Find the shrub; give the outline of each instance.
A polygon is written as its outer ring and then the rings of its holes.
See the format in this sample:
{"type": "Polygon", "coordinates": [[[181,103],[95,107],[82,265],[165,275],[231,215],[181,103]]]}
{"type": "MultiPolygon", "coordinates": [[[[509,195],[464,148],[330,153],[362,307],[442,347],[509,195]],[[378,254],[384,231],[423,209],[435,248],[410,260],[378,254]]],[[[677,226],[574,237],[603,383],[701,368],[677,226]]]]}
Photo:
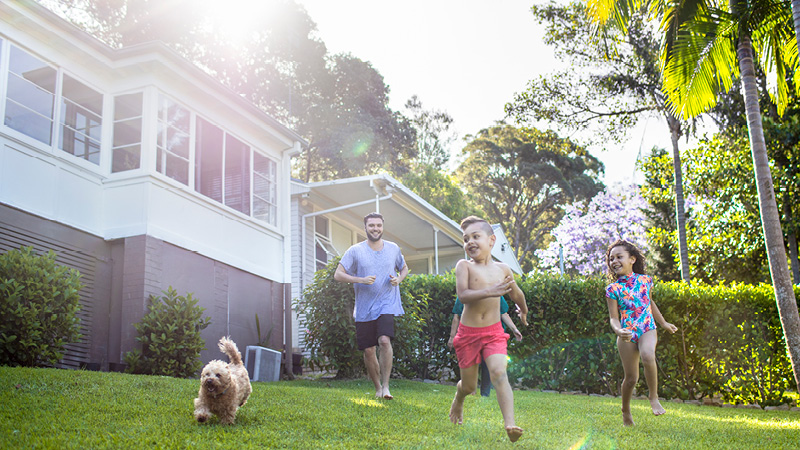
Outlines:
{"type": "Polygon", "coordinates": [[[35,254],[32,247],[23,247],[18,250],[11,250],[0,256],[0,364],[15,366],[53,366],[64,356],[64,345],[80,341],[80,323],[77,313],[79,309],[80,274],[77,270],[58,265],[55,261],[56,255],[52,250],[41,256],[35,254]]]}
{"type": "Polygon", "coordinates": [[[139,335],[136,339],[142,344],[142,348],[126,353],[125,358],[128,373],[159,375],[188,378],[194,376],[199,370],[202,364],[199,358],[200,353],[205,346],[200,332],[210,324],[210,318],[202,317],[204,308],[197,306],[198,301],[189,293],[185,296],[179,296],[173,288],[169,287],[164,296],[150,296],[149,311],[135,327],[139,335]]]}

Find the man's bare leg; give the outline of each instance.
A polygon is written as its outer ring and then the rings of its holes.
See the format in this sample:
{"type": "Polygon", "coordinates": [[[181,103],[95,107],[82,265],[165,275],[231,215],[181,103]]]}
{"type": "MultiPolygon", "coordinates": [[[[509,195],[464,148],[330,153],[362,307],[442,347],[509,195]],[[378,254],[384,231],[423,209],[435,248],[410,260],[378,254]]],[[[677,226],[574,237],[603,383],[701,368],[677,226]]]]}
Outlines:
{"type": "Polygon", "coordinates": [[[364,360],[368,376],[375,386],[375,396],[378,398],[382,397],[382,390],[380,382],[380,369],[376,353],[376,347],[375,346],[364,349],[364,360]]]}
{"type": "Polygon", "coordinates": [[[617,344],[624,372],[624,378],[622,384],[622,408],[623,424],[626,426],[635,426],[630,408],[631,397],[639,376],[639,350],[637,344],[631,342],[623,341],[618,337],[617,344]]]}
{"type": "Polygon", "coordinates": [[[389,387],[389,380],[393,363],[393,349],[391,339],[387,336],[379,336],[379,345],[380,359],[379,363],[380,367],[380,382],[382,387],[381,396],[386,399],[392,399],[393,397],[390,392],[389,387]]]}
{"type": "Polygon", "coordinates": [[[476,364],[467,368],[461,368],[461,379],[457,385],[457,390],[453,401],[451,405],[449,416],[451,422],[458,425],[463,424],[463,408],[464,398],[476,390],[479,366],[480,365],[476,364]]]}
{"type": "Polygon", "coordinates": [[[657,364],[655,354],[655,350],[657,343],[657,333],[655,329],[643,334],[640,338],[638,343],[640,354],[644,368],[645,377],[649,392],[649,399],[653,414],[657,416],[664,414],[666,412],[664,408],[660,403],[658,396],[658,385],[657,364]]]}
{"type": "Polygon", "coordinates": [[[507,355],[503,354],[495,354],[487,356],[486,361],[494,388],[495,387],[497,399],[499,405],[503,416],[505,428],[509,438],[512,442],[516,442],[523,434],[523,430],[515,424],[515,420],[513,398],[513,392],[509,383],[506,370],[507,366],[507,355]]]}

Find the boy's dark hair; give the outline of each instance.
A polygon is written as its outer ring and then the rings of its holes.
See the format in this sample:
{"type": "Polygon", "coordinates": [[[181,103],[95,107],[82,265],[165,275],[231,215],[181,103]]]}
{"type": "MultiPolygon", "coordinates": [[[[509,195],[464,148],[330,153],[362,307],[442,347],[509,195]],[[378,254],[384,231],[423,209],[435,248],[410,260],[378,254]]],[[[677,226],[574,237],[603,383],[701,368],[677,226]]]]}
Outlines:
{"type": "Polygon", "coordinates": [[[611,251],[616,247],[623,247],[628,252],[630,256],[634,257],[635,261],[632,268],[632,272],[639,274],[645,274],[645,259],[643,255],[636,245],[623,239],[620,239],[611,244],[607,249],[605,256],[609,276],[612,280],[617,278],[616,274],[610,269],[609,259],[611,251]]]}
{"type": "Polygon", "coordinates": [[[384,222],[384,218],[381,214],[376,212],[372,212],[363,217],[365,227],[367,224],[368,219],[374,218],[378,218],[383,222],[384,222]]]}
{"type": "Polygon", "coordinates": [[[476,216],[472,215],[467,217],[462,220],[460,226],[462,230],[464,230],[473,224],[477,223],[481,224],[481,228],[486,232],[488,236],[494,235],[493,229],[489,223],[485,220],[476,216]]]}

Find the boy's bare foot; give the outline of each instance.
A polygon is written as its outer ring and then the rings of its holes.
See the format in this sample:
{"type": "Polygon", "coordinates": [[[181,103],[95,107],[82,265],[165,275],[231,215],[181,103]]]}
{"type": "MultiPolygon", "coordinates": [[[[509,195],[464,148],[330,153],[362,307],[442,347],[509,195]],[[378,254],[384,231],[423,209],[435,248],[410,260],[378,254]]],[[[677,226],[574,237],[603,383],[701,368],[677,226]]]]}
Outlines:
{"type": "Polygon", "coordinates": [[[633,426],[635,425],[631,412],[622,410],[623,422],[624,426],[633,426]]]}
{"type": "Polygon", "coordinates": [[[458,394],[457,392],[451,405],[450,414],[449,412],[450,421],[454,424],[460,425],[463,424],[463,399],[460,401],[458,401],[458,394]]]}
{"type": "Polygon", "coordinates": [[[661,405],[659,400],[657,398],[655,399],[651,399],[649,400],[650,402],[653,414],[657,416],[664,414],[666,412],[662,405],[661,405]]]}
{"type": "Polygon", "coordinates": [[[515,442],[522,436],[523,432],[523,431],[520,427],[516,426],[506,426],[505,429],[509,438],[511,442],[515,442]]]}

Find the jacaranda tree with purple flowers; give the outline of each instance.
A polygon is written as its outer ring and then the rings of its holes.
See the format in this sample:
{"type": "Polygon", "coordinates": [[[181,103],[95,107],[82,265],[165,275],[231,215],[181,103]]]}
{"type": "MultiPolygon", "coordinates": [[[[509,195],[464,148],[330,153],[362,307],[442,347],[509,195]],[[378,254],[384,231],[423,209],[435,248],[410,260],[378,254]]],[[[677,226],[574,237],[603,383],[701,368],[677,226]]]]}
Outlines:
{"type": "Polygon", "coordinates": [[[647,203],[641,196],[637,187],[632,185],[614,188],[607,188],[599,193],[587,203],[583,201],[577,202],[567,207],[564,216],[560,222],[551,232],[555,240],[548,248],[536,252],[542,269],[556,272],[560,270],[560,254],[563,250],[563,262],[565,273],[575,273],[583,275],[602,273],[606,272],[605,251],[608,245],[620,238],[633,242],[646,254],[647,248],[645,221],[646,217],[643,211],[647,207],[647,203]]]}

